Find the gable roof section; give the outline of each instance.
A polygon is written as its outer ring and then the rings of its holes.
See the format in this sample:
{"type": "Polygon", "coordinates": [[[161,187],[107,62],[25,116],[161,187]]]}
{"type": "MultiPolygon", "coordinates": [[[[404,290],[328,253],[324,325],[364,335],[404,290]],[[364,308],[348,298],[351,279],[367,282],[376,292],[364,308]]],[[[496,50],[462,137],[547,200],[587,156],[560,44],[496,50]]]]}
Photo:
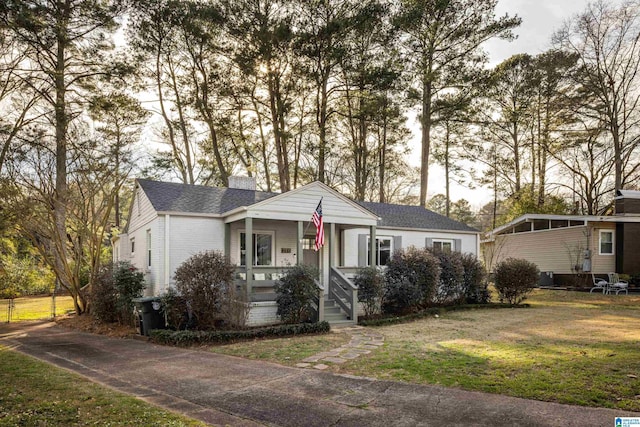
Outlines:
{"type": "Polygon", "coordinates": [[[419,206],[413,206],[368,202],[356,202],[377,215],[381,218],[378,225],[381,227],[391,227],[419,229],[439,230],[469,232],[477,233],[477,230],[463,223],[454,220],[419,206]]]}
{"type": "Polygon", "coordinates": [[[324,223],[336,223],[367,226],[376,225],[379,219],[377,215],[323,183],[316,181],[262,201],[246,208],[245,212],[230,212],[227,221],[235,221],[246,215],[254,218],[292,220],[290,221],[309,221],[320,200],[322,200],[324,223]]]}
{"type": "Polygon", "coordinates": [[[277,193],[264,192],[260,191],[229,188],[225,188],[154,181],[150,180],[140,179],[137,181],[149,199],[156,211],[161,212],[182,212],[186,213],[219,215],[242,206],[249,206],[277,195],[277,193]]]}
{"type": "MultiPolygon", "coordinates": [[[[378,227],[468,232],[477,233],[477,230],[467,225],[421,207],[369,202],[353,201],[320,182],[315,182],[285,193],[278,193],[249,190],[163,182],[144,179],[137,179],[138,183],[157,212],[220,216],[232,213],[243,207],[258,211],[269,208],[272,203],[280,200],[285,201],[291,197],[313,197],[303,214],[310,217],[319,199],[316,195],[325,194],[331,195],[336,207],[349,205],[364,218],[377,218],[378,227]]],[[[330,209],[330,200],[326,199],[322,204],[325,209],[326,223],[330,220],[334,209],[330,209]]]]}

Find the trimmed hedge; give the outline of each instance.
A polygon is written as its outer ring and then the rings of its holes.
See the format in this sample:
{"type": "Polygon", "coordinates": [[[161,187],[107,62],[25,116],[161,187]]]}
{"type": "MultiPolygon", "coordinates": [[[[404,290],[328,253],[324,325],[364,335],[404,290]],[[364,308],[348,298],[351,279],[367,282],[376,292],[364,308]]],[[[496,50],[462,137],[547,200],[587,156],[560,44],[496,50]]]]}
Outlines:
{"type": "Polygon", "coordinates": [[[164,344],[183,346],[197,345],[215,343],[227,343],[244,340],[251,340],[260,338],[279,337],[308,334],[327,333],[331,330],[328,322],[324,321],[317,323],[287,324],[256,329],[219,331],[220,330],[202,331],[183,331],[159,330],[151,330],[150,333],[151,340],[157,343],[164,344]]]}
{"type": "Polygon", "coordinates": [[[529,304],[520,304],[516,305],[497,303],[488,303],[486,304],[466,304],[451,306],[436,307],[428,308],[419,312],[401,316],[386,317],[375,319],[360,320],[358,324],[362,326],[382,326],[405,323],[431,316],[438,314],[439,315],[449,312],[469,310],[486,309],[519,308],[526,308],[530,307],[529,304]]]}

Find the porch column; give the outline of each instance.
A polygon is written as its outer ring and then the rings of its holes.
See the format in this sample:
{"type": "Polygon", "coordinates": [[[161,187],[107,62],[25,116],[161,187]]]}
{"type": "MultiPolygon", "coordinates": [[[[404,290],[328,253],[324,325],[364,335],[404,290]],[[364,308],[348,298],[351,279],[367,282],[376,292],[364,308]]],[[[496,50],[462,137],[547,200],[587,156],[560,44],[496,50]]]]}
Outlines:
{"type": "Polygon", "coordinates": [[[251,298],[252,290],[253,274],[253,260],[254,256],[253,251],[253,219],[248,216],[245,220],[245,255],[246,277],[247,297],[250,302],[251,298]]]}
{"type": "Polygon", "coordinates": [[[297,265],[299,265],[303,264],[303,252],[302,241],[304,237],[304,222],[302,221],[298,221],[297,224],[297,240],[296,257],[296,261],[297,265]]]}
{"type": "Polygon", "coordinates": [[[329,244],[329,268],[330,270],[333,266],[334,268],[335,261],[334,256],[335,258],[335,242],[336,230],[335,223],[330,223],[329,244]]]}
{"type": "Polygon", "coordinates": [[[230,258],[231,236],[231,224],[229,223],[225,223],[224,240],[224,254],[229,260],[230,258]]]}
{"type": "Polygon", "coordinates": [[[376,240],[376,227],[377,226],[374,225],[370,226],[370,244],[369,251],[370,249],[369,265],[373,267],[377,266],[376,265],[376,247],[377,249],[376,240]]]}

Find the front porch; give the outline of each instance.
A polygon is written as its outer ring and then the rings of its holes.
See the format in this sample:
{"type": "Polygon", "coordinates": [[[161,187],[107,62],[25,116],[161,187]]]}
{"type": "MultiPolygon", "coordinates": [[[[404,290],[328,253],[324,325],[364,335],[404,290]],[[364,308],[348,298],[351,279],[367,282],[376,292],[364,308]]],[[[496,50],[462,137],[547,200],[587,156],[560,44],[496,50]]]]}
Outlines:
{"type": "MultiPolygon", "coordinates": [[[[245,290],[247,300],[255,307],[264,307],[271,304],[274,315],[276,310],[274,284],[291,266],[305,264],[317,267],[320,273],[318,279],[319,292],[315,305],[318,320],[340,321],[356,323],[358,310],[357,290],[348,276],[353,272],[344,269],[343,263],[345,259],[345,230],[357,228],[367,232],[371,248],[359,247],[358,264],[363,265],[367,255],[371,258],[369,262],[375,266],[375,253],[377,216],[321,183],[315,183],[300,189],[291,191],[250,206],[231,211],[225,218],[224,249],[231,262],[239,266],[236,273],[236,284],[245,290]],[[310,220],[319,200],[322,200],[325,244],[318,252],[312,248],[316,229],[310,220]]],[[[348,265],[353,271],[358,265],[348,265]]]]}
{"type": "MultiPolygon", "coordinates": [[[[313,300],[314,316],[316,321],[328,321],[331,325],[344,324],[357,324],[359,307],[358,300],[358,290],[351,280],[355,273],[357,267],[330,267],[329,278],[326,286],[316,281],[319,288],[318,296],[313,300]]],[[[265,267],[253,266],[253,280],[247,280],[246,266],[237,268],[235,282],[237,289],[246,292],[246,298],[251,306],[250,324],[257,324],[276,323],[280,320],[276,316],[277,307],[276,300],[277,295],[274,289],[276,281],[284,275],[292,267],[265,267]]]]}

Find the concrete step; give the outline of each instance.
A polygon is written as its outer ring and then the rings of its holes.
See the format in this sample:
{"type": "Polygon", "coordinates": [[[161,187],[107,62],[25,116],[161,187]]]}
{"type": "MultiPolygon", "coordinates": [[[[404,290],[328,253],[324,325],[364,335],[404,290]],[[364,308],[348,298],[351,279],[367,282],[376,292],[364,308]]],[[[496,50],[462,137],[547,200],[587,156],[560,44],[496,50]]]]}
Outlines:
{"type": "Polygon", "coordinates": [[[344,320],[339,320],[331,321],[327,320],[330,324],[332,328],[341,327],[351,326],[356,325],[356,322],[355,322],[351,320],[348,319],[344,320]]]}
{"type": "Polygon", "coordinates": [[[325,315],[324,319],[330,323],[332,323],[334,321],[350,320],[347,316],[341,313],[339,314],[325,314],[325,315]]]}
{"type": "Polygon", "coordinates": [[[343,312],[340,307],[336,306],[332,307],[326,307],[325,305],[324,313],[326,314],[338,314],[343,313],[343,312]]]}
{"type": "Polygon", "coordinates": [[[327,299],[325,298],[324,302],[324,306],[327,307],[332,307],[336,305],[336,304],[335,300],[331,299],[327,299]]]}

